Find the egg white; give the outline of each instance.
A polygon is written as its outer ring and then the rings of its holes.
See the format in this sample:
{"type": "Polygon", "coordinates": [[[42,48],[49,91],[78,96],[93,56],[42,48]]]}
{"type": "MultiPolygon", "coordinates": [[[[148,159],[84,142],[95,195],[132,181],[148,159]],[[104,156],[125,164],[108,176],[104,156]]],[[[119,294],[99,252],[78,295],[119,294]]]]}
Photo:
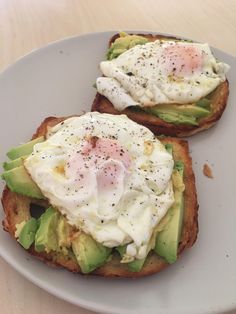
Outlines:
{"type": "MultiPolygon", "coordinates": [[[[68,218],[69,223],[83,230],[105,246],[112,247],[128,244],[126,255],[131,260],[135,258],[144,258],[148,252],[148,245],[155,227],[173,203],[174,199],[171,177],[174,163],[172,157],[165,149],[159,140],[155,138],[150,130],[132,121],[124,115],[116,116],[94,112],[78,117],[70,118],[50,129],[46,141],[35,145],[33,153],[25,160],[24,165],[45,196],[49,199],[50,203],[68,218]],[[84,148],[88,139],[95,136],[106,141],[113,141],[119,143],[131,158],[130,166],[125,166],[123,161],[116,158],[99,159],[93,164],[89,155],[88,164],[83,164],[80,153],[84,148]],[[104,175],[105,167],[117,167],[118,171],[115,187],[111,186],[104,188],[99,182],[99,178],[104,175]],[[74,166],[72,160],[79,161],[78,166],[74,166]],[[78,180],[82,176],[82,183],[78,180]],[[80,165],[82,170],[78,170],[80,165]]],[[[97,158],[97,154],[91,157],[97,158]]]]}

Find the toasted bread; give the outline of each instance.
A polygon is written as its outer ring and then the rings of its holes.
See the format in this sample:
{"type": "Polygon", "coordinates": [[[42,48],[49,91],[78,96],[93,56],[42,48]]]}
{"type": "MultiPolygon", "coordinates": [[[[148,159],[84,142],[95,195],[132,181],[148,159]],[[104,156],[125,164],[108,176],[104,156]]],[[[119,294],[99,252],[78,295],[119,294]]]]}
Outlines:
{"type": "MultiPolygon", "coordinates": [[[[154,134],[158,135],[163,134],[167,136],[187,137],[199,132],[207,129],[213,126],[221,117],[226,107],[228,97],[229,93],[229,84],[227,80],[219,85],[211,94],[210,98],[212,106],[211,110],[211,114],[199,120],[199,124],[195,126],[183,124],[177,124],[166,122],[158,117],[152,114],[144,112],[136,111],[130,108],[120,111],[114,108],[113,104],[104,96],[97,93],[93,102],[92,111],[97,111],[102,113],[119,114],[125,114],[131,119],[149,128],[154,134]]],[[[162,36],[164,35],[138,34],[141,36],[145,37],[150,41],[154,41],[158,39],[170,39],[179,40],[175,37],[162,36]]],[[[118,33],[111,38],[109,42],[109,46],[119,37],[118,33]]]]}
{"type": "MultiPolygon", "coordinates": [[[[187,142],[179,139],[166,137],[166,138],[159,139],[164,143],[171,143],[173,146],[173,155],[175,160],[182,160],[185,166],[184,177],[185,188],[184,195],[184,212],[183,225],[181,239],[178,250],[179,255],[186,248],[192,247],[196,239],[198,230],[198,207],[194,174],[192,168],[192,163],[188,148],[187,142]]],[[[37,204],[46,208],[50,205],[44,200],[37,200],[14,193],[5,187],[2,197],[2,203],[5,214],[3,225],[5,231],[9,232],[14,239],[15,237],[16,225],[25,220],[30,219],[30,204],[37,204]]],[[[101,267],[92,272],[91,274],[109,277],[140,277],[156,273],[169,265],[160,257],[155,253],[151,252],[148,257],[143,268],[140,272],[131,272],[125,264],[121,264],[118,254],[114,253],[111,260],[101,267]]],[[[46,263],[53,266],[60,266],[76,273],[81,273],[80,267],[73,256],[65,256],[61,254],[53,252],[48,253],[44,252],[39,253],[35,251],[33,246],[27,251],[46,263]]],[[[37,130],[32,139],[41,136],[45,135],[49,126],[52,126],[66,119],[64,118],[49,117],[43,121],[37,130]]]]}

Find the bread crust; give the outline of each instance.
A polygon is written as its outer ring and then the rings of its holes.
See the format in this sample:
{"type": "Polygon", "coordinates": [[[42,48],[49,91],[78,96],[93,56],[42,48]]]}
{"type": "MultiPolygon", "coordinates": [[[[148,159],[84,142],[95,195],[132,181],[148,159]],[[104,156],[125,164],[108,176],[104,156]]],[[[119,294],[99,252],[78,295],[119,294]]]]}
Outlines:
{"type": "MultiPolygon", "coordinates": [[[[178,254],[181,254],[185,248],[191,247],[194,243],[197,237],[198,229],[198,207],[194,173],[192,169],[192,161],[189,154],[188,143],[185,141],[180,139],[167,137],[159,139],[164,143],[171,143],[173,146],[173,154],[175,160],[181,160],[185,163],[184,180],[185,185],[184,198],[184,207],[185,209],[181,239],[178,250],[178,254]]],[[[9,232],[12,237],[15,238],[16,225],[22,221],[30,218],[30,203],[38,204],[46,208],[50,205],[46,202],[48,201],[31,199],[31,198],[20,195],[11,191],[6,186],[2,196],[2,203],[5,214],[3,225],[5,231],[9,232]]],[[[109,277],[141,277],[159,272],[160,271],[169,265],[163,259],[153,252],[151,252],[148,257],[143,268],[140,272],[130,272],[126,264],[120,264],[120,259],[118,254],[114,254],[111,260],[101,267],[92,272],[91,274],[109,277]]],[[[60,253],[53,252],[49,253],[43,252],[39,253],[35,251],[32,245],[28,252],[49,265],[54,266],[63,267],[75,273],[81,273],[80,268],[73,256],[67,257],[60,253]]],[[[59,123],[65,119],[65,117],[58,118],[54,117],[49,117],[44,120],[37,130],[32,139],[40,136],[44,136],[49,128],[59,123]]]]}
{"type": "MultiPolygon", "coordinates": [[[[159,135],[163,134],[167,136],[185,137],[193,135],[201,131],[203,131],[213,126],[221,117],[226,107],[229,93],[229,84],[227,80],[221,83],[214,91],[211,97],[212,107],[212,111],[211,115],[201,119],[198,126],[193,126],[189,125],[168,123],[161,119],[151,114],[143,112],[136,112],[129,108],[124,109],[126,110],[120,111],[116,110],[111,102],[104,96],[97,93],[93,102],[91,111],[97,111],[102,113],[119,114],[125,114],[131,119],[149,128],[154,134],[159,135]]],[[[137,34],[144,37],[151,41],[154,41],[158,39],[181,39],[175,37],[159,35],[145,34],[137,34]]],[[[119,36],[119,34],[115,34],[109,41],[109,47],[119,36]]]]}

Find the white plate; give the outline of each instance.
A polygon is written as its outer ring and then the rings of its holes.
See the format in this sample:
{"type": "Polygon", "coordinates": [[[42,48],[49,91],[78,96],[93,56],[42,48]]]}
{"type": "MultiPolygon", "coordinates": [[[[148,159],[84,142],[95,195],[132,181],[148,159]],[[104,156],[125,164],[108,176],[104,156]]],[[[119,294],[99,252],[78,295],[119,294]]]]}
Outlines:
{"type": "MultiPolygon", "coordinates": [[[[184,253],[178,262],[159,274],[138,280],[128,280],[106,279],[95,277],[85,277],[49,267],[29,255],[2,230],[0,232],[0,255],[17,270],[32,282],[51,293],[74,304],[103,313],[201,313],[219,313],[236,308],[236,212],[235,207],[236,179],[236,147],[235,143],[236,93],[236,58],[215,49],[216,56],[232,66],[228,76],[231,87],[231,91],[228,106],[219,124],[210,130],[190,138],[190,142],[200,204],[199,219],[200,230],[197,242],[192,249],[184,253]],[[203,164],[207,162],[213,168],[214,180],[204,177],[202,171],[203,164]]],[[[107,32],[66,39],[52,44],[26,56],[4,71],[0,77],[0,137],[1,149],[0,162],[4,162],[6,150],[29,138],[42,119],[51,115],[69,115],[90,109],[95,92],[92,86],[99,73],[98,64],[104,57],[108,40],[113,33],[107,32]]]]}

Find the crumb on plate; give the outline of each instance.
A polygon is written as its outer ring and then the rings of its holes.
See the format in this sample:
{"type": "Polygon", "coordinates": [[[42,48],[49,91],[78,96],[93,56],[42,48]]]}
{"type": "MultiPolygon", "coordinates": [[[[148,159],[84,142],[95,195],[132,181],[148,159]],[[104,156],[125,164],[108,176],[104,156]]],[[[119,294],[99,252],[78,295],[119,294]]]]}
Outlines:
{"type": "Polygon", "coordinates": [[[212,170],[208,164],[204,164],[203,169],[203,173],[205,176],[209,178],[213,178],[212,170]]]}

